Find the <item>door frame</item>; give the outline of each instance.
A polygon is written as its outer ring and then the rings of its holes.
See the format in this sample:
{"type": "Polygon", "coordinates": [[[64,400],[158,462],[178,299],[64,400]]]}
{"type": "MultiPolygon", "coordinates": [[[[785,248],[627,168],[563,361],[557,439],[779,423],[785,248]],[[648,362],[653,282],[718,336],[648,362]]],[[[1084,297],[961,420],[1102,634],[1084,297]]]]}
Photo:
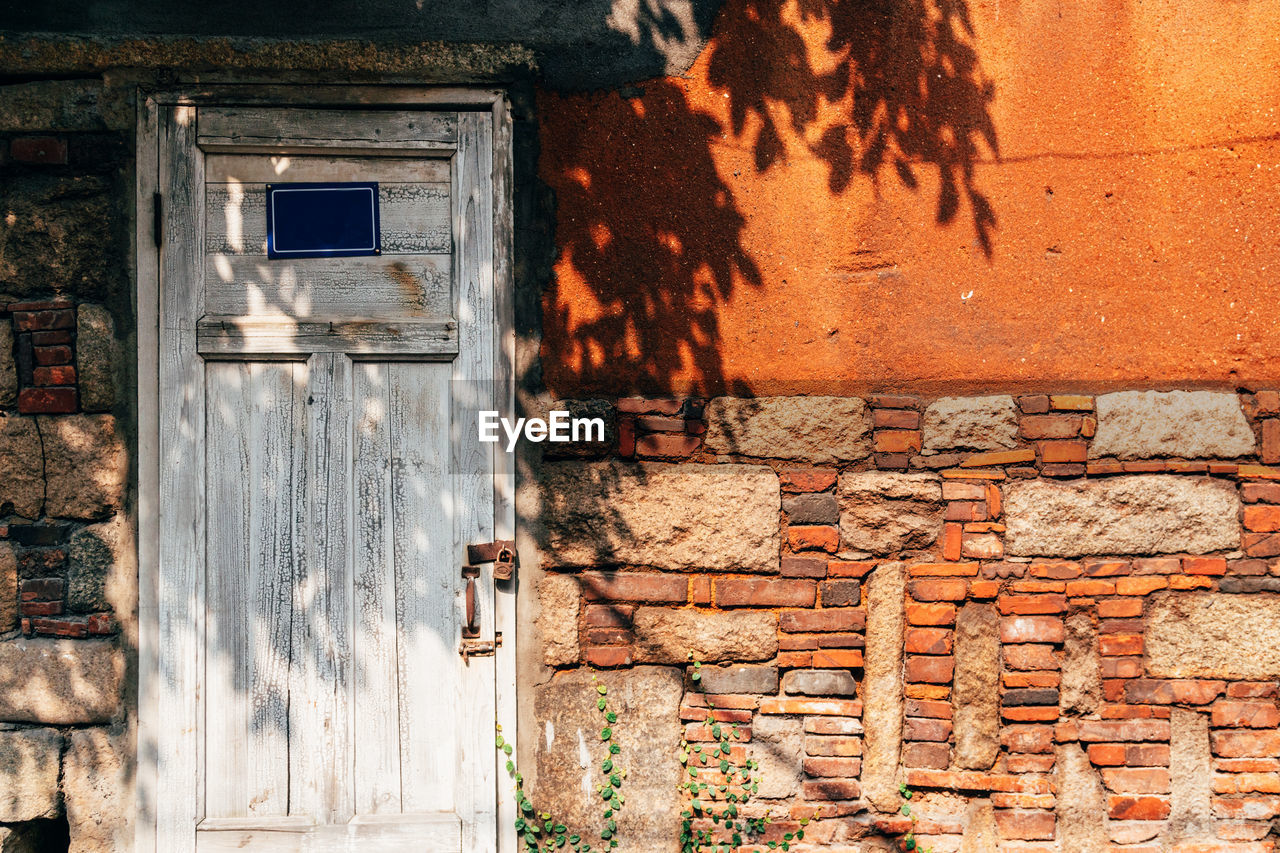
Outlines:
{"type": "MultiPolygon", "coordinates": [[[[500,416],[515,419],[515,347],[513,262],[513,171],[511,118],[506,94],[502,89],[389,85],[220,85],[137,91],[135,230],[138,412],[138,548],[139,584],[137,798],[134,849],[138,853],[165,853],[157,849],[158,781],[157,733],[167,724],[160,716],[161,675],[160,671],[159,562],[161,532],[159,522],[160,476],[160,249],[156,242],[155,200],[159,187],[159,108],[174,106],[240,106],[485,111],[492,115],[493,276],[495,303],[495,395],[500,416]]],[[[502,638],[495,657],[495,710],[506,741],[516,745],[516,582],[494,589],[494,623],[502,638]]],[[[494,531],[497,539],[516,539],[516,455],[494,450],[494,531]]],[[[515,800],[509,794],[504,755],[493,751],[498,853],[513,853],[517,850],[515,800]]]]}

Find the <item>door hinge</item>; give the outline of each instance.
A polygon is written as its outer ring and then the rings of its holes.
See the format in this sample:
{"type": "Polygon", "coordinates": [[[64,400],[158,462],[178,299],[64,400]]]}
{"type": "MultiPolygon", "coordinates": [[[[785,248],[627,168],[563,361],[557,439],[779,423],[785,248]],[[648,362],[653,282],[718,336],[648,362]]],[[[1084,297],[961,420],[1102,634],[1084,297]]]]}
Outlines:
{"type": "Polygon", "coordinates": [[[153,194],[153,237],[156,248],[161,248],[163,240],[162,194],[158,192],[153,194]]]}

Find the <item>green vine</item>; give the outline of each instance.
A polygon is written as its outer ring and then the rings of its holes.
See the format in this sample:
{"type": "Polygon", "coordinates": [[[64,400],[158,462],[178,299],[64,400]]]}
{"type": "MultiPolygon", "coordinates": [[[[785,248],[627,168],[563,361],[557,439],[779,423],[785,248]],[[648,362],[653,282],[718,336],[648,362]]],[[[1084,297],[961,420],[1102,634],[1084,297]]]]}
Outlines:
{"type": "MultiPolygon", "coordinates": [[[[529,853],[558,853],[565,850],[575,853],[590,853],[594,848],[577,832],[571,834],[567,826],[548,812],[538,812],[524,792],[522,775],[518,772],[512,756],[512,746],[505,742],[498,724],[496,746],[508,756],[505,768],[514,781],[518,813],[515,825],[521,847],[529,853]]],[[[596,792],[603,802],[602,815],[603,822],[599,837],[607,848],[617,848],[617,814],[625,803],[625,796],[621,788],[627,772],[618,765],[618,756],[621,750],[614,737],[613,725],[617,723],[617,714],[608,708],[607,687],[597,683],[595,688],[598,695],[596,705],[605,722],[600,732],[600,739],[604,752],[599,767],[604,781],[596,786],[596,792]]],[[[594,674],[591,681],[597,682],[594,674]]]]}
{"type": "MultiPolygon", "coordinates": [[[[745,817],[740,810],[759,791],[759,763],[750,758],[740,765],[731,760],[733,743],[742,739],[738,723],[730,723],[727,727],[715,719],[713,702],[707,701],[708,715],[704,723],[714,739],[714,746],[707,748],[701,743],[692,744],[682,738],[680,761],[683,766],[681,790],[689,795],[690,803],[682,812],[681,837],[682,853],[731,853],[744,844],[744,836],[763,834],[770,821],[769,816],[745,817]],[[719,830],[695,827],[695,819],[709,819],[719,830]]],[[[789,850],[792,841],[804,839],[804,829],[784,834],[783,841],[767,841],[769,849],[789,850]]],[[[690,679],[700,685],[702,663],[693,659],[690,653],[693,668],[690,679]]],[[[808,825],[805,818],[800,824],[808,825]]]]}
{"type": "MultiPolygon", "coordinates": [[[[912,828],[905,833],[900,841],[901,849],[910,853],[933,853],[932,848],[923,848],[919,846],[915,833],[915,828],[917,819],[910,806],[909,802],[904,802],[900,808],[900,813],[911,821],[912,828]]],[[[905,800],[910,801],[913,797],[913,791],[905,784],[899,784],[899,793],[905,800]]]]}

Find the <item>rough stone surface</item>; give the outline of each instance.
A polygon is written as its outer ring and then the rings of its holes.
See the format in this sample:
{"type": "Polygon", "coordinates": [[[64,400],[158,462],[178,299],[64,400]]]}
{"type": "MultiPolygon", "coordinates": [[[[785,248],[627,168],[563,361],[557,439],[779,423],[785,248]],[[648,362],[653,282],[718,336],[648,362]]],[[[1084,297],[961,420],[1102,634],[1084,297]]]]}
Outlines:
{"type": "Polygon", "coordinates": [[[1168,475],[1136,475],[1089,481],[1081,480],[1063,482],[1033,481],[1011,483],[1004,488],[1004,509],[1007,526],[1005,549],[1009,555],[1072,557],[1097,554],[1204,553],[1216,550],[1237,548],[1240,544],[1239,497],[1232,483],[1168,475]]]}
{"type": "Polygon", "coordinates": [[[958,853],[996,853],[999,849],[999,838],[995,822],[993,806],[989,800],[972,800],[967,808],[964,824],[964,830],[958,853]]]}
{"type": "Polygon", "coordinates": [[[580,594],[578,580],[573,576],[549,574],[537,581],[540,610],[536,621],[540,630],[543,644],[543,662],[548,666],[568,665],[579,660],[580,652],[578,621],[580,606],[580,594]]]}
{"type": "Polygon", "coordinates": [[[634,656],[637,663],[687,663],[689,654],[701,662],[769,660],[775,656],[778,646],[777,632],[778,615],[770,612],[714,612],[646,607],[637,608],[633,618],[634,656]]]}
{"type": "Polygon", "coordinates": [[[1148,628],[1145,637],[1145,665],[1150,676],[1162,678],[1200,678],[1266,680],[1280,678],[1280,600],[1268,597],[1205,592],[1173,592],[1153,595],[1148,606],[1148,628]]]}
{"type": "Polygon", "coordinates": [[[99,108],[99,101],[103,86],[100,80],[42,80],[4,86],[0,93],[0,127],[7,132],[41,132],[92,131],[106,129],[99,108]]]}
{"type": "Polygon", "coordinates": [[[98,612],[110,609],[107,591],[113,573],[120,568],[125,545],[122,535],[123,520],[118,517],[110,521],[87,526],[73,534],[70,540],[68,552],[67,601],[69,609],[75,612],[98,612]]]}
{"type": "Polygon", "coordinates": [[[870,456],[871,446],[868,410],[861,398],[812,396],[808,397],[767,397],[750,399],[722,397],[712,399],[706,409],[707,431],[705,445],[710,452],[764,458],[798,459],[811,464],[827,464],[857,460],[870,456]]]}
{"type": "Polygon", "coordinates": [[[783,507],[791,524],[834,524],[838,522],[839,514],[839,506],[836,497],[830,494],[808,494],[783,498],[783,507]]]}
{"type": "Polygon", "coordinates": [[[1125,460],[1164,456],[1199,458],[1215,457],[1230,458],[1250,454],[1255,448],[1255,437],[1243,413],[1239,399],[1235,394],[1205,391],[1187,392],[1128,391],[1098,396],[1096,400],[1098,426],[1089,449],[1090,457],[1114,456],[1125,460]]]}
{"type": "Polygon", "coordinates": [[[899,806],[898,779],[899,756],[901,751],[903,710],[902,655],[904,630],[905,576],[904,563],[883,563],[872,572],[867,585],[867,620],[863,687],[865,747],[861,781],[864,797],[880,811],[895,811],[899,806]]]}
{"type": "Polygon", "coordinates": [[[17,627],[18,607],[18,588],[17,561],[12,544],[6,541],[0,543],[0,632],[12,630],[17,627]]]}
{"type": "Polygon", "coordinates": [[[121,506],[128,473],[127,455],[114,417],[109,415],[69,415],[58,417],[40,417],[40,428],[44,446],[47,487],[46,514],[61,518],[94,519],[110,514],[121,506]]]}
{"type": "Polygon", "coordinates": [[[839,481],[839,494],[841,506],[840,527],[842,543],[845,547],[874,554],[888,554],[902,549],[927,547],[935,541],[941,528],[943,506],[940,480],[933,474],[868,471],[842,474],[839,481]]]}
{"type": "Polygon", "coordinates": [[[62,788],[71,840],[67,853],[95,853],[99,851],[128,849],[132,839],[128,791],[130,787],[129,755],[124,736],[111,734],[107,730],[99,728],[71,732],[64,760],[62,788]]]}
{"type": "Polygon", "coordinates": [[[40,435],[35,419],[22,417],[0,417],[0,513],[12,512],[29,519],[36,519],[40,514],[45,495],[40,435]]]}
{"type": "Polygon", "coordinates": [[[610,564],[642,565],[674,570],[777,571],[779,563],[779,527],[780,495],[778,477],[769,467],[752,465],[636,464],[606,463],[550,463],[543,467],[543,550],[549,565],[574,566],[610,564]]]}
{"type": "Polygon", "coordinates": [[[747,750],[748,756],[759,762],[759,788],[757,795],[763,799],[777,799],[793,796],[798,792],[803,775],[803,722],[798,719],[776,716],[757,716],[752,725],[752,741],[747,750]]]}
{"type": "Polygon", "coordinates": [[[772,666],[731,664],[719,666],[703,666],[700,670],[700,689],[711,694],[772,694],[777,692],[779,682],[778,669],[772,666]]]}
{"type": "Polygon", "coordinates": [[[50,729],[33,729],[16,731],[0,732],[0,822],[16,822],[57,817],[61,810],[59,798],[59,774],[62,737],[57,731],[50,729]]]}
{"type": "MultiPolygon", "coordinates": [[[[548,442],[541,444],[544,459],[563,458],[596,458],[608,455],[617,445],[618,431],[616,408],[612,401],[600,399],[562,400],[548,400],[544,397],[538,400],[535,411],[531,416],[549,420],[551,411],[567,411],[570,418],[598,419],[604,423],[603,439],[593,440],[600,432],[591,432],[592,440],[584,440],[552,443],[548,442]]],[[[588,437],[586,432],[579,439],[588,437]]]]}
{"type": "Polygon", "coordinates": [[[18,387],[16,368],[14,357],[14,340],[11,322],[3,321],[0,325],[0,406],[8,407],[15,405],[18,387]]]}
{"type": "MultiPolygon", "coordinates": [[[[677,756],[682,730],[678,715],[683,683],[678,668],[638,667],[626,671],[597,673],[598,681],[608,689],[609,709],[617,713],[620,723],[612,728],[621,751],[616,760],[626,771],[626,805],[618,814],[618,834],[629,850],[667,853],[679,850],[678,833],[671,830],[679,825],[679,800],[675,790],[680,772],[677,756]]],[[[563,674],[536,689],[534,701],[538,729],[528,737],[534,744],[536,776],[528,794],[538,809],[552,811],[560,820],[589,839],[597,839],[600,827],[599,766],[607,751],[600,738],[603,718],[597,707],[598,694],[590,672],[579,670],[563,674]]]]}
{"type": "Polygon", "coordinates": [[[782,688],[784,693],[816,696],[853,696],[856,692],[856,680],[848,670],[794,670],[787,673],[782,680],[782,688]]]}
{"type": "Polygon", "coordinates": [[[961,608],[957,617],[955,636],[955,667],[953,687],[955,748],[953,761],[958,768],[969,770],[989,770],[994,764],[1000,752],[1000,693],[1001,649],[999,637],[1000,617],[992,604],[970,603],[961,608]]]}
{"type": "Polygon", "coordinates": [[[1056,749],[1055,784],[1057,795],[1057,826],[1060,853],[1097,853],[1108,848],[1107,821],[1107,803],[1102,784],[1080,743],[1060,743],[1056,749]]]}
{"type": "Polygon", "coordinates": [[[1212,793],[1213,775],[1208,716],[1193,710],[1175,707],[1170,710],[1170,775],[1172,786],[1166,840],[1172,842],[1213,836],[1212,793]]]}
{"type": "Polygon", "coordinates": [[[117,349],[115,339],[113,318],[107,309],[98,305],[83,303],[77,309],[76,355],[80,405],[83,410],[89,412],[103,412],[111,410],[116,400],[117,349]]]}
{"type": "Polygon", "coordinates": [[[955,450],[996,450],[1016,447],[1018,419],[1015,403],[1011,396],[998,395],[972,398],[942,398],[929,405],[924,414],[922,429],[922,445],[925,453],[955,450]]]}
{"type": "Polygon", "coordinates": [[[124,655],[108,640],[60,640],[40,638],[19,638],[0,643],[0,719],[7,721],[65,725],[101,723],[109,721],[119,708],[124,674],[124,655]]]}
{"type": "Polygon", "coordinates": [[[1065,620],[1065,639],[1061,673],[1060,708],[1063,713],[1090,714],[1097,710],[1102,698],[1101,665],[1096,628],[1090,617],[1084,613],[1074,613],[1065,620]]]}

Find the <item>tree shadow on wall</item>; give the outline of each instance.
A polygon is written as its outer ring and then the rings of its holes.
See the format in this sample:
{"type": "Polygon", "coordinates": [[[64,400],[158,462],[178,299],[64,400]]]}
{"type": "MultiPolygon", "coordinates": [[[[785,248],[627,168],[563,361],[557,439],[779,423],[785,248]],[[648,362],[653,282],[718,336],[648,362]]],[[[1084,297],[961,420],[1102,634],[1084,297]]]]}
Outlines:
{"type": "MultiPolygon", "coordinates": [[[[850,190],[857,175],[867,176],[876,192],[885,180],[919,191],[922,171],[937,171],[936,225],[945,228],[969,214],[978,244],[989,259],[993,252],[996,213],[974,177],[982,154],[1000,155],[990,110],[995,86],[983,71],[974,45],[975,29],[965,0],[729,0],[717,20],[707,59],[708,86],[727,106],[713,113],[683,79],[663,78],[621,95],[542,97],[542,178],[557,193],[559,269],[580,279],[584,287],[553,288],[544,317],[545,336],[557,346],[546,364],[552,386],[560,379],[587,393],[748,393],[744,382],[728,383],[720,348],[720,308],[742,289],[764,289],[765,277],[742,239],[748,222],[740,201],[759,205],[760,183],[734,192],[739,173],[727,173],[725,151],[747,147],[759,176],[781,168],[794,156],[814,158],[826,166],[828,190],[834,198],[850,190]]],[[[806,234],[806,223],[796,220],[779,242],[806,234]]]]}

